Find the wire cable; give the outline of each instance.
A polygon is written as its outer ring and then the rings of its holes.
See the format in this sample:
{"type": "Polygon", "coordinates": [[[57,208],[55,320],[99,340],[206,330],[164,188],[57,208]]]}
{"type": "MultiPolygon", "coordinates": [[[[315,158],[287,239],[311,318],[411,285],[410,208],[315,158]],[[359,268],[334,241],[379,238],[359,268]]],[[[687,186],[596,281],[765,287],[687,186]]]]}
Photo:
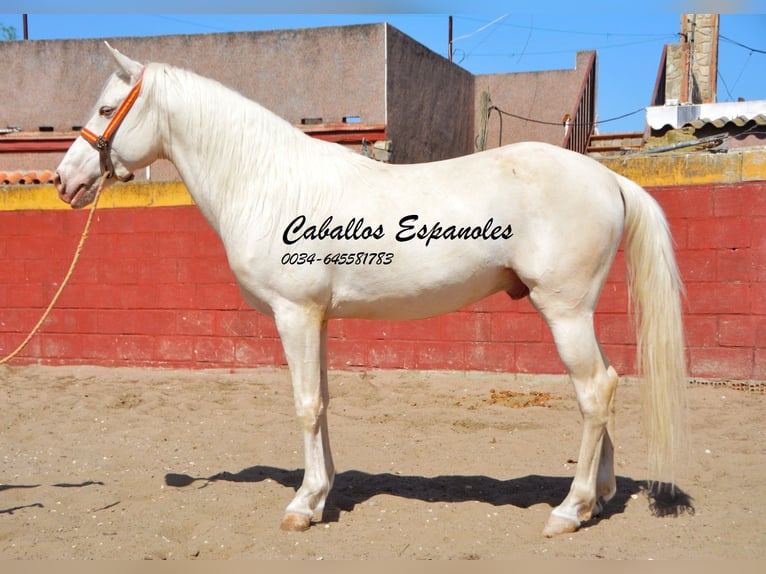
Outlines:
{"type": "Polygon", "coordinates": [[[749,50],[751,53],[766,54],[766,50],[762,49],[753,48],[730,38],[721,34],[718,35],[721,39],[738,46],[745,49],[749,50]]]}
{"type": "MultiPolygon", "coordinates": [[[[523,116],[503,110],[493,105],[490,110],[494,109],[500,114],[521,120],[543,125],[557,126],[561,126],[564,124],[560,121],[556,122],[537,119],[523,116]]],[[[617,116],[602,120],[591,122],[581,122],[568,124],[571,127],[577,126],[598,125],[614,121],[628,117],[644,111],[646,107],[642,107],[633,111],[617,116]]]]}
{"type": "Polygon", "coordinates": [[[453,43],[462,40],[469,38],[490,27],[491,26],[500,22],[510,15],[507,13],[505,14],[469,33],[453,38],[453,43]]]}

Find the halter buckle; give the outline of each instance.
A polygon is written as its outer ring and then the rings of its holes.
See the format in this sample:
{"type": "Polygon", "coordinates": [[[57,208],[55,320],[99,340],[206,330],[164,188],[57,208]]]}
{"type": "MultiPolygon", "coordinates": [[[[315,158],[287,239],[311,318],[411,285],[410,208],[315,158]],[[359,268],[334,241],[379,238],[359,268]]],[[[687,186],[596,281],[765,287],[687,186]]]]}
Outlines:
{"type": "Polygon", "coordinates": [[[97,139],[93,143],[93,147],[100,152],[105,150],[107,151],[109,150],[110,142],[102,135],[97,137],[97,139]]]}

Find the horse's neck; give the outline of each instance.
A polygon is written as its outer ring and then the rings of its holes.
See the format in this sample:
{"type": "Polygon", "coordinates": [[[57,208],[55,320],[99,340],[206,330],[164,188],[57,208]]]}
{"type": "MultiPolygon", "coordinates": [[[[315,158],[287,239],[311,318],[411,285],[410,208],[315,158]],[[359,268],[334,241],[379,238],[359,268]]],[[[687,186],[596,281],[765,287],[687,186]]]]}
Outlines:
{"type": "Polygon", "coordinates": [[[301,179],[311,167],[305,163],[311,160],[313,142],[284,121],[257,104],[213,82],[182,72],[173,87],[165,90],[167,122],[164,147],[165,155],[175,166],[197,205],[208,220],[220,233],[225,221],[241,217],[243,208],[259,213],[247,214],[249,218],[266,212],[271,216],[297,191],[287,186],[301,187],[301,179]]]}

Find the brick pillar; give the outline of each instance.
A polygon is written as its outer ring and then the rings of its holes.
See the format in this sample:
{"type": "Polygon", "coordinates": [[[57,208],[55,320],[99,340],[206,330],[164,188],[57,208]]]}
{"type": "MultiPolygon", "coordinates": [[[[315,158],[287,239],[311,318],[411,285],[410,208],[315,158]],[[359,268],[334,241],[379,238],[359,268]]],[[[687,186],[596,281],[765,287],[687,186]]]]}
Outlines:
{"type": "Polygon", "coordinates": [[[699,104],[704,103],[711,103],[717,101],[717,68],[718,52],[719,14],[683,14],[681,18],[681,42],[683,50],[681,86],[681,103],[699,104]]]}

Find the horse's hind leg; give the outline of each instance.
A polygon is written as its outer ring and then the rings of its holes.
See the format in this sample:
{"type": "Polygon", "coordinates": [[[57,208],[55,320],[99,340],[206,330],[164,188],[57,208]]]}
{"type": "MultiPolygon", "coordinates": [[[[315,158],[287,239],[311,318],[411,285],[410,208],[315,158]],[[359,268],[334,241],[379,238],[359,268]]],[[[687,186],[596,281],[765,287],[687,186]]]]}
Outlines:
{"type": "Polygon", "coordinates": [[[543,533],[548,536],[577,530],[582,522],[601,510],[599,499],[607,500],[613,496],[616,488],[613,465],[613,447],[608,428],[612,426],[614,396],[618,380],[617,374],[604,357],[595,336],[591,309],[572,309],[554,304],[546,304],[545,297],[533,292],[532,300],[547,320],[553,334],[559,354],[567,369],[576,391],[578,403],[583,419],[583,433],[575,475],[569,493],[563,502],[553,510],[543,533]]]}
{"type": "Polygon", "coordinates": [[[304,440],[305,469],[303,482],[294,498],[287,507],[281,525],[282,530],[304,530],[309,528],[313,514],[321,517],[334,477],[334,467],[330,448],[327,421],[327,409],[329,401],[326,358],[327,326],[320,309],[288,306],[274,314],[291,374],[296,412],[304,440]]]}

